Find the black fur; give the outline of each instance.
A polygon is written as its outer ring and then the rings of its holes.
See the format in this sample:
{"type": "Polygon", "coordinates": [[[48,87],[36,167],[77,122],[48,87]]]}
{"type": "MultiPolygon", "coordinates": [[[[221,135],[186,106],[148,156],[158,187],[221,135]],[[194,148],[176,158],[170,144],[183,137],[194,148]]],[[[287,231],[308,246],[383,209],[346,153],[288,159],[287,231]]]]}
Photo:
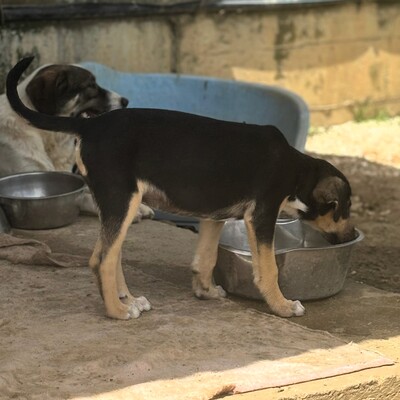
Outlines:
{"type": "Polygon", "coordinates": [[[272,245],[276,218],[285,201],[298,199],[307,206],[307,210],[296,210],[301,218],[312,222],[320,216],[327,215],[334,226],[326,232],[329,237],[335,236],[335,241],[351,240],[355,234],[352,226],[334,225],[340,220],[349,218],[351,188],[344,175],[327,162],[304,155],[289,145],[282,133],[275,126],[262,126],[222,121],[180,112],[154,109],[132,109],[116,110],[91,119],[76,119],[44,115],[27,109],[19,99],[16,89],[18,79],[32,59],[24,59],[13,68],[7,77],[7,96],[13,109],[38,128],[76,134],[80,139],[81,157],[87,172],[86,179],[100,209],[104,236],[110,246],[120,229],[133,194],[138,192],[138,182],[145,182],[158,190],[146,192],[143,201],[152,206],[176,213],[210,219],[242,218],[250,209],[258,244],[272,245]]]}
{"type": "Polygon", "coordinates": [[[88,171],[87,180],[100,207],[108,208],[104,212],[116,217],[121,212],[113,209],[113,191],[133,193],[137,189],[136,180],[147,181],[165,193],[168,198],[167,202],[148,197],[164,210],[201,217],[210,217],[215,219],[242,218],[247,204],[251,201],[256,200],[258,213],[276,215],[284,197],[297,198],[309,207],[309,211],[301,215],[306,219],[312,219],[328,211],[332,206],[331,202],[318,202],[313,196],[313,190],[324,177],[337,176],[344,182],[343,189],[338,188],[342,197],[336,217],[349,218],[348,205],[342,203],[351,196],[351,188],[343,174],[326,161],[306,156],[290,146],[282,133],[275,126],[263,126],[222,121],[175,111],[152,109],[122,109],[109,112],[95,118],[81,119],[44,115],[26,108],[20,100],[16,91],[16,83],[33,58],[27,58],[19,62],[7,76],[7,96],[12,107],[33,125],[42,129],[60,131],[78,135],[81,139],[82,159],[88,171]],[[243,209],[238,208],[233,215],[228,209],[238,203],[243,203],[243,209]],[[104,203],[101,196],[110,197],[104,203]]]}

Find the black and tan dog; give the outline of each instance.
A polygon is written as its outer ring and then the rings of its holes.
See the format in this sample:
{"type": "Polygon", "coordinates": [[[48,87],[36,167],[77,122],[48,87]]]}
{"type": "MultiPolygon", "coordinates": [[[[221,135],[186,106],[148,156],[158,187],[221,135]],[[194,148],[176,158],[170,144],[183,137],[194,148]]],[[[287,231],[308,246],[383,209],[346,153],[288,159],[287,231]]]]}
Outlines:
{"type": "Polygon", "coordinates": [[[143,297],[134,298],[127,288],[121,266],[121,248],[128,229],[142,200],[153,207],[177,213],[201,218],[198,244],[192,267],[194,293],[199,298],[217,298],[226,296],[224,290],[213,283],[212,273],[216,260],[219,235],[225,219],[244,218],[252,251],[255,282],[273,312],[282,317],[300,316],[305,312],[300,302],[285,299],[280,290],[277,279],[277,268],[274,255],[274,228],[279,211],[284,210],[305,220],[327,235],[332,242],[343,242],[355,238],[355,231],[349,220],[351,188],[344,175],[327,162],[304,155],[290,146],[277,128],[222,121],[180,112],[152,109],[134,109],[116,110],[91,119],[78,119],[45,115],[29,109],[20,101],[16,88],[18,80],[32,59],[28,58],[19,62],[10,72],[7,79],[7,95],[12,108],[35,127],[74,134],[78,137],[77,158],[81,173],[85,177],[99,208],[101,223],[101,232],[89,264],[97,276],[107,315],[114,318],[123,319],[140,316],[141,311],[150,309],[150,303],[143,297]]]}

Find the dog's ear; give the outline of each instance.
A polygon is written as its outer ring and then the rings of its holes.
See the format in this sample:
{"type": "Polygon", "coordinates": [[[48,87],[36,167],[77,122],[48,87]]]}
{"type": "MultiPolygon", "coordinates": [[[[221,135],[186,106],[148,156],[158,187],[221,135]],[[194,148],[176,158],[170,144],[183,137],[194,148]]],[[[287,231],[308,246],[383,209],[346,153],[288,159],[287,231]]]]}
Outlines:
{"type": "Polygon", "coordinates": [[[68,89],[69,85],[69,79],[68,81],[69,76],[68,72],[63,70],[59,72],[58,72],[56,77],[55,80],[55,90],[58,96],[62,96],[68,89]]]}
{"type": "Polygon", "coordinates": [[[43,113],[53,115],[57,112],[58,99],[65,93],[68,88],[68,75],[66,71],[62,70],[45,70],[39,72],[28,85],[26,89],[26,92],[36,110],[43,113]]]}
{"type": "Polygon", "coordinates": [[[351,192],[349,184],[337,176],[330,176],[319,181],[313,191],[313,196],[318,205],[325,210],[333,209],[334,211],[333,218],[336,223],[340,217],[345,218],[349,218],[350,198],[351,192]]]}

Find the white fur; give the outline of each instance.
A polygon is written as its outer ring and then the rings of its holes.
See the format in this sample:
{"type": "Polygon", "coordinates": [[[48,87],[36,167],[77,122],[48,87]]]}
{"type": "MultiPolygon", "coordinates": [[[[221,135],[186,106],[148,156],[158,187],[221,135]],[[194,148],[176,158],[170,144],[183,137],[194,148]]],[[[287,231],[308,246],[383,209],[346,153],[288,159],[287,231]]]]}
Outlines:
{"type": "MultiPolygon", "coordinates": [[[[28,124],[11,109],[5,94],[1,94],[0,99],[0,177],[23,172],[40,171],[71,171],[75,162],[75,136],[63,133],[41,130],[28,124]]],[[[26,93],[26,87],[36,74],[43,68],[49,66],[48,64],[42,66],[29,75],[18,87],[18,92],[21,99],[29,108],[35,109],[26,93]]],[[[82,211],[92,214],[97,214],[97,210],[89,192],[86,192],[81,207],[82,211]]],[[[108,96],[110,109],[116,109],[121,107],[121,96],[110,90],[108,96]]],[[[141,204],[138,211],[137,220],[153,217],[154,213],[149,207],[141,204]]],[[[64,107],[64,117],[73,111],[77,104],[78,95],[64,107]]],[[[79,65],[74,65],[81,68],[79,65]]]]}
{"type": "MultiPolygon", "coordinates": [[[[3,176],[22,172],[37,171],[47,171],[62,170],[71,171],[75,160],[74,155],[74,137],[63,133],[45,131],[36,128],[28,124],[12,110],[6,98],[5,93],[0,96],[0,177],[3,176]]],[[[34,109],[26,93],[26,87],[39,70],[48,65],[46,65],[37,69],[22,82],[18,87],[18,91],[22,101],[30,108],[34,109]]]]}
{"type": "Polygon", "coordinates": [[[121,101],[121,97],[118,93],[111,91],[109,91],[108,98],[111,109],[116,109],[120,108],[121,101]]]}
{"type": "Polygon", "coordinates": [[[307,205],[303,203],[303,202],[296,198],[294,201],[288,201],[287,204],[290,207],[297,210],[301,211],[306,212],[308,209],[307,205]]]}
{"type": "MultiPolygon", "coordinates": [[[[57,132],[52,132],[38,129],[28,124],[13,111],[9,105],[5,93],[0,96],[0,177],[21,172],[40,171],[71,171],[75,161],[74,144],[76,139],[73,135],[57,132]]],[[[50,65],[44,65],[37,69],[26,78],[22,83],[18,85],[18,91],[21,99],[30,109],[35,109],[26,93],[26,87],[36,74],[43,68],[50,65]]],[[[109,101],[110,109],[120,108],[121,104],[121,96],[110,90],[108,95],[109,101]]],[[[63,116],[68,116],[74,109],[77,105],[78,95],[64,107],[63,116]]]]}
{"type": "Polygon", "coordinates": [[[303,203],[303,202],[296,198],[296,199],[292,201],[286,200],[283,207],[280,211],[283,211],[290,216],[294,218],[298,217],[298,211],[307,212],[308,208],[306,204],[303,203]]]}
{"type": "MultiPolygon", "coordinates": [[[[0,98],[0,176],[3,176],[20,172],[24,172],[36,170],[54,170],[54,164],[45,149],[45,145],[38,129],[30,126],[11,109],[4,93],[0,98]]],[[[18,86],[18,91],[24,103],[33,108],[26,94],[25,88],[37,71],[36,71],[18,86]]]]}

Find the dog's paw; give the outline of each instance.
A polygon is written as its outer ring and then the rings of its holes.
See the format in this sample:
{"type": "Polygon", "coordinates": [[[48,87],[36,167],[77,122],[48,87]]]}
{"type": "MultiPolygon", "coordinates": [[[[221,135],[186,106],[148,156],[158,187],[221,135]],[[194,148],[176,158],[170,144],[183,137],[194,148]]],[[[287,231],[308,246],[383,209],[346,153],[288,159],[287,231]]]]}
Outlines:
{"type": "Polygon", "coordinates": [[[154,212],[151,208],[146,205],[142,203],[141,203],[139,207],[136,215],[133,221],[134,223],[138,223],[139,222],[143,219],[150,219],[154,218],[155,213],[154,212]]]}
{"type": "Polygon", "coordinates": [[[154,211],[148,206],[142,203],[141,203],[139,207],[139,212],[141,213],[142,219],[153,219],[155,215],[154,211]]]}
{"type": "Polygon", "coordinates": [[[199,285],[193,285],[193,287],[194,293],[196,297],[203,300],[214,299],[218,299],[225,298],[226,296],[226,292],[221,286],[217,285],[213,285],[206,289],[205,289],[199,285]]]}
{"type": "Polygon", "coordinates": [[[271,307],[275,314],[281,317],[286,317],[303,316],[305,313],[305,309],[301,302],[297,300],[296,301],[286,300],[286,302],[282,305],[278,307],[271,307]]]}
{"type": "Polygon", "coordinates": [[[301,303],[301,302],[297,300],[295,301],[294,301],[292,305],[292,309],[294,314],[294,316],[303,316],[305,313],[305,308],[301,303]]]}
{"type": "Polygon", "coordinates": [[[150,302],[144,297],[142,296],[137,298],[132,297],[128,303],[129,311],[128,311],[131,318],[138,318],[141,314],[144,311],[148,311],[152,308],[150,302]]]}
{"type": "Polygon", "coordinates": [[[147,299],[142,296],[137,298],[130,296],[125,296],[121,299],[120,297],[120,302],[110,309],[106,310],[106,315],[111,318],[123,320],[127,320],[133,318],[138,318],[143,311],[147,311],[151,309],[151,305],[147,299]]]}

